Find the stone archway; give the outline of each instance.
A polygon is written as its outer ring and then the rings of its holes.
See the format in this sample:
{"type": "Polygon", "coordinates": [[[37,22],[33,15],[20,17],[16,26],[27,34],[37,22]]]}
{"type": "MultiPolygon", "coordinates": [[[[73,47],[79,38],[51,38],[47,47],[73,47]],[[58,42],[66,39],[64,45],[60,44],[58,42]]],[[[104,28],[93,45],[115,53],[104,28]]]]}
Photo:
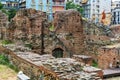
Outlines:
{"type": "Polygon", "coordinates": [[[60,48],[55,48],[52,52],[52,56],[54,56],[56,58],[63,58],[63,50],[60,48]]]}

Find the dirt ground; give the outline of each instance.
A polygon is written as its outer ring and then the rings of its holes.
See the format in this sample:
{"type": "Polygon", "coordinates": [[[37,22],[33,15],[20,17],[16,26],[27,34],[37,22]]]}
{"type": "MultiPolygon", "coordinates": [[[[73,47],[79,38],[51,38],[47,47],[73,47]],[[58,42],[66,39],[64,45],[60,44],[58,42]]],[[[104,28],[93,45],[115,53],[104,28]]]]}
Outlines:
{"type": "Polygon", "coordinates": [[[0,80],[17,80],[17,76],[16,78],[17,74],[17,73],[11,69],[6,66],[2,65],[0,65],[0,80]]]}

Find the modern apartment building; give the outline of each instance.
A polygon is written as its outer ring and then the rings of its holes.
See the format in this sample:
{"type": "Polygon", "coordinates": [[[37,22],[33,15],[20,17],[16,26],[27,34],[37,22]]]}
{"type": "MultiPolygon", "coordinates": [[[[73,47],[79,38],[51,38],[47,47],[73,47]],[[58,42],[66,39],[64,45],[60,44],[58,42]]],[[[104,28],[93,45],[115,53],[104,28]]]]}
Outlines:
{"type": "Polygon", "coordinates": [[[120,1],[115,1],[114,3],[113,1],[112,8],[112,24],[115,25],[120,24],[120,1]]]}
{"type": "Polygon", "coordinates": [[[19,4],[18,0],[0,0],[0,1],[3,5],[4,7],[2,8],[9,9],[18,9],[19,8],[19,4]]]}
{"type": "Polygon", "coordinates": [[[55,12],[57,11],[61,11],[66,9],[66,7],[65,0],[20,0],[20,8],[31,8],[42,11],[47,13],[49,21],[50,20],[52,20],[55,12]]]}
{"type": "Polygon", "coordinates": [[[82,4],[83,9],[84,11],[83,12],[83,16],[88,19],[92,18],[91,17],[91,0],[87,0],[89,1],[85,4],[82,4]]]}
{"type": "Polygon", "coordinates": [[[84,10],[83,12],[83,16],[88,19],[94,21],[95,23],[100,22],[101,22],[101,19],[103,11],[104,11],[106,15],[106,19],[105,22],[106,24],[110,24],[110,21],[108,20],[112,20],[110,18],[111,13],[111,9],[112,7],[111,6],[112,0],[66,0],[66,2],[69,1],[71,1],[76,4],[80,4],[80,6],[82,6],[84,10]]]}
{"type": "Polygon", "coordinates": [[[111,9],[112,7],[111,6],[112,0],[91,0],[91,12],[90,16],[92,17],[90,17],[93,21],[98,22],[102,21],[101,20],[101,15],[103,12],[104,11],[106,15],[110,13],[111,13],[111,9]]]}

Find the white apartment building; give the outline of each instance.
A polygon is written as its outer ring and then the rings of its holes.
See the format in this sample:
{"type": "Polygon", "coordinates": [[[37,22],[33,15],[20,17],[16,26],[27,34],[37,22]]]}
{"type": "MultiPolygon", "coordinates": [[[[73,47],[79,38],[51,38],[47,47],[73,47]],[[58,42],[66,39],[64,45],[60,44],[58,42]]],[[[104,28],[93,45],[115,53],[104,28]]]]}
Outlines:
{"type": "Polygon", "coordinates": [[[115,1],[114,3],[113,1],[112,8],[112,24],[115,25],[120,24],[120,1],[115,1]]]}
{"type": "Polygon", "coordinates": [[[96,23],[101,21],[101,16],[103,15],[101,15],[104,10],[105,14],[111,15],[109,14],[111,14],[111,8],[112,10],[111,4],[112,6],[112,0],[88,0],[87,3],[83,4],[81,4],[81,1],[87,1],[85,0],[66,0],[66,3],[68,1],[72,1],[76,4],[80,4],[80,7],[81,5],[84,9],[83,15],[84,17],[93,21],[96,23]]]}
{"type": "Polygon", "coordinates": [[[114,7],[119,7],[120,5],[120,1],[116,1],[112,2],[112,9],[116,8],[114,7]]]}
{"type": "Polygon", "coordinates": [[[90,17],[93,21],[98,22],[100,22],[100,18],[103,11],[106,13],[106,14],[111,13],[111,8],[112,10],[111,4],[112,6],[112,0],[91,0],[91,12],[90,17]]]}
{"type": "Polygon", "coordinates": [[[83,15],[84,17],[88,19],[92,18],[91,17],[91,0],[87,0],[89,1],[85,4],[82,4],[83,10],[84,8],[83,15]]]}

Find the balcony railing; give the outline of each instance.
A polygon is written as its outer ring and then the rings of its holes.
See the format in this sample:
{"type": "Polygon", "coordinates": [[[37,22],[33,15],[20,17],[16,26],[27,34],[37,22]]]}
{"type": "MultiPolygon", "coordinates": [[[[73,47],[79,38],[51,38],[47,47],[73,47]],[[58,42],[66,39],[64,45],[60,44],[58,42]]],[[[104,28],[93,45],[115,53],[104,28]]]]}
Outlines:
{"type": "Polygon", "coordinates": [[[65,6],[65,3],[63,2],[53,2],[53,6],[65,6]]]}
{"type": "Polygon", "coordinates": [[[5,6],[2,8],[9,9],[13,9],[11,8],[17,9],[20,7],[16,6],[5,6]]]}

